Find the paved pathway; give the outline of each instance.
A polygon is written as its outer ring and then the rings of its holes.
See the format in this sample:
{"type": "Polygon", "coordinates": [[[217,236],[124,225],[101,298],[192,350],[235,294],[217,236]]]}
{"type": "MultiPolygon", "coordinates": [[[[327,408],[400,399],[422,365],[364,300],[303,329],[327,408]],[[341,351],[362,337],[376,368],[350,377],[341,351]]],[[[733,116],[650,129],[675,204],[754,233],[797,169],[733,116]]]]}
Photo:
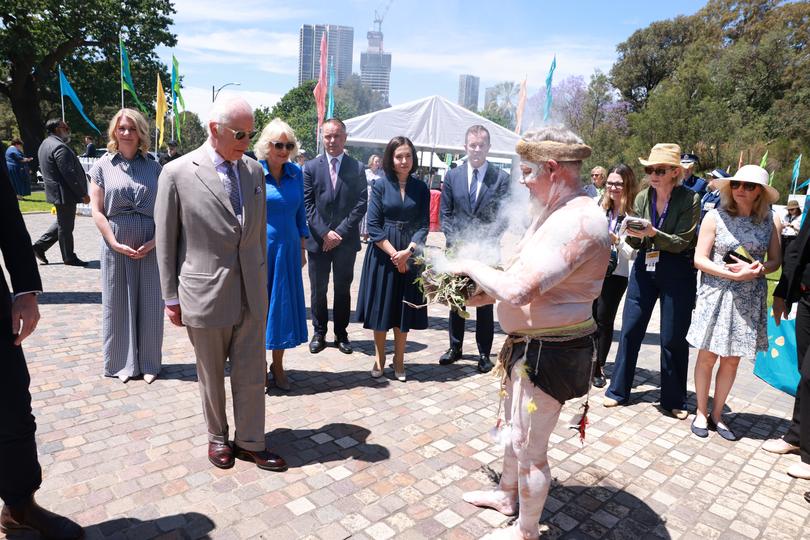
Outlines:
{"type": "MultiPolygon", "coordinates": [[[[242,461],[226,472],[211,467],[206,458],[206,437],[197,387],[193,355],[185,332],[166,323],[163,373],[152,386],[136,380],[125,384],[101,377],[99,236],[89,218],[77,218],[77,255],[93,262],[88,270],[53,264],[40,268],[47,292],[41,297],[42,322],[26,345],[45,481],[38,496],[43,505],[75,518],[88,528],[88,538],[195,538],[342,539],[476,538],[508,521],[498,513],[473,507],[460,500],[463,491],[490,485],[500,469],[500,452],[488,435],[496,416],[497,382],[490,376],[477,374],[472,359],[474,344],[469,334],[465,348],[468,358],[450,367],[439,367],[436,360],[446,347],[447,309],[431,307],[431,330],[412,333],[407,355],[408,383],[396,382],[389,367],[383,380],[370,379],[373,345],[370,333],[353,323],[349,335],[358,350],[349,357],[332,348],[312,357],[303,345],[284,358],[294,390],[288,395],[273,393],[266,400],[268,442],[291,462],[288,473],[265,473],[242,461]]],[[[689,432],[689,423],[662,416],[657,407],[657,323],[655,319],[642,351],[633,404],[612,410],[601,407],[601,394],[595,394],[585,446],[566,425],[579,404],[569,402],[552,437],[550,455],[554,482],[541,523],[546,538],[800,538],[808,527],[808,506],[802,498],[810,483],[791,479],[784,471],[798,456],[775,457],[760,450],[763,440],[784,433],[793,400],[752,377],[750,362],[743,362],[730,402],[732,426],[742,439],[731,444],[714,435],[702,441],[689,432]]],[[[25,217],[32,237],[40,235],[53,218],[42,214],[25,217]]],[[[56,247],[47,254],[58,263],[56,247]]],[[[359,282],[360,256],[354,286],[359,282]]]]}

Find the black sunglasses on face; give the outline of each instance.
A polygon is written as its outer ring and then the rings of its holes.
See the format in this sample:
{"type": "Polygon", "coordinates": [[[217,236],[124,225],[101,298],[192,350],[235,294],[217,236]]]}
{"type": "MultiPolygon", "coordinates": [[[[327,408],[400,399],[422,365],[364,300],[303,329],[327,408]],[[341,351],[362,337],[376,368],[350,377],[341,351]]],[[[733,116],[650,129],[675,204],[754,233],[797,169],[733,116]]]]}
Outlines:
{"type": "Polygon", "coordinates": [[[608,181],[610,182],[606,182],[607,187],[623,188],[623,182],[612,182],[608,181]]]}
{"type": "Polygon", "coordinates": [[[233,135],[236,140],[241,140],[247,137],[252,140],[258,132],[255,130],[248,131],[236,130],[222,124],[218,124],[218,125],[227,129],[232,132],[233,135]]]}
{"type": "Polygon", "coordinates": [[[757,188],[757,184],[745,182],[735,181],[733,180],[729,182],[731,190],[739,189],[741,187],[746,191],[753,191],[757,188]]]}
{"type": "Polygon", "coordinates": [[[273,145],[275,149],[279,150],[286,149],[287,151],[291,151],[296,147],[295,143],[288,142],[286,143],[278,141],[270,141],[271,142],[269,143],[273,145]]]}
{"type": "Polygon", "coordinates": [[[649,175],[662,176],[675,168],[672,167],[667,168],[663,167],[655,168],[651,167],[645,167],[644,172],[649,175]]]}

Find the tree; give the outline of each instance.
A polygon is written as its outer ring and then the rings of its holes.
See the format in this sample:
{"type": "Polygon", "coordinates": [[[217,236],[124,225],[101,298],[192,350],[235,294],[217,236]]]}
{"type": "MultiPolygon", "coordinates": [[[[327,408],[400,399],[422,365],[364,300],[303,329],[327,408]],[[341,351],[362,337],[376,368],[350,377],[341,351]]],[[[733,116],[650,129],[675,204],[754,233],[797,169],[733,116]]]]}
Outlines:
{"type": "Polygon", "coordinates": [[[346,78],[341,86],[334,89],[336,105],[339,103],[345,108],[345,118],[350,118],[387,108],[389,106],[383,97],[380,93],[362,84],[361,78],[356,74],[352,74],[346,78]]]}
{"type": "MultiPolygon", "coordinates": [[[[44,119],[59,114],[59,88],[56,67],[61,64],[74,89],[81,98],[86,111],[91,114],[99,107],[114,105],[120,101],[118,40],[120,31],[127,47],[134,81],[143,83],[138,89],[139,96],[147,103],[152,92],[155,73],[165,71],[154,52],[156,45],[174,46],[176,39],[169,29],[174,11],[171,0],[5,0],[0,18],[0,94],[8,98],[26,148],[37,149],[44,136],[44,119]]],[[[68,104],[69,120],[74,127],[84,123],[68,104]]]]}
{"type": "Polygon", "coordinates": [[[180,113],[175,121],[180,123],[181,128],[180,130],[181,140],[179,141],[179,149],[182,153],[186,153],[199,147],[207,140],[208,135],[204,127],[197,114],[189,111],[184,111],[180,113]]]}
{"type": "Polygon", "coordinates": [[[505,128],[510,129],[510,121],[509,117],[502,112],[496,105],[490,105],[478,113],[481,116],[505,128]]]}

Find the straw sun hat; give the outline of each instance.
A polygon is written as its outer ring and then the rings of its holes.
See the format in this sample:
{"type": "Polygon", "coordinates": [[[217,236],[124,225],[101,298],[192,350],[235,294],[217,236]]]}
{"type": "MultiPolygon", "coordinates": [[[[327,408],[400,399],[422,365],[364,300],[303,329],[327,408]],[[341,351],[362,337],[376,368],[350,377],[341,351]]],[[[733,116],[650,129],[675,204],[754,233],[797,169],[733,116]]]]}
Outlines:
{"type": "Polygon", "coordinates": [[[762,167],[755,165],[745,165],[738,170],[733,177],[716,179],[715,184],[720,187],[732,181],[745,182],[760,185],[767,195],[768,202],[772,204],[779,199],[779,193],[776,189],[769,185],[769,173],[762,167]]]}
{"type": "Polygon", "coordinates": [[[676,167],[682,167],[681,160],[681,149],[679,145],[670,143],[659,143],[652,148],[647,159],[639,158],[639,162],[644,166],[664,165],[668,165],[676,167]]]}

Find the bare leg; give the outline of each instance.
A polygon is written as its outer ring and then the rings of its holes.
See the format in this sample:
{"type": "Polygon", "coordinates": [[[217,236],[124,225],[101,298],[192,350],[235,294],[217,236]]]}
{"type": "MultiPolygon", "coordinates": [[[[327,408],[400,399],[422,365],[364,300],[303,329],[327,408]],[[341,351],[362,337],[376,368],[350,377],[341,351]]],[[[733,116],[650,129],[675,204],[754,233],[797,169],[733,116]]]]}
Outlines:
{"type": "Polygon", "coordinates": [[[281,388],[289,385],[287,377],[283,367],[283,358],[285,350],[272,350],[272,360],[271,369],[275,383],[281,388]]]}
{"type": "Polygon", "coordinates": [[[395,343],[393,363],[395,374],[404,374],[405,370],[404,365],[404,357],[408,332],[403,332],[397,327],[393,328],[395,343]]]}
{"type": "Polygon", "coordinates": [[[384,369],[386,361],[385,352],[385,347],[387,332],[383,331],[373,331],[377,357],[374,368],[380,371],[384,369]]]}
{"type": "Polygon", "coordinates": [[[728,428],[722,422],[722,412],[726,401],[735,380],[740,357],[729,357],[720,357],[720,366],[717,372],[715,383],[714,404],[713,402],[712,418],[716,424],[721,424],[721,427],[728,428]]]}
{"type": "MultiPolygon", "coordinates": [[[[717,359],[717,355],[709,351],[701,349],[699,350],[694,372],[694,376],[696,392],[697,408],[694,423],[697,428],[707,428],[708,408],[708,399],[710,388],[713,369],[717,359]]],[[[715,405],[717,397],[715,394],[715,405]]],[[[717,394],[717,387],[714,392],[717,394]]]]}

